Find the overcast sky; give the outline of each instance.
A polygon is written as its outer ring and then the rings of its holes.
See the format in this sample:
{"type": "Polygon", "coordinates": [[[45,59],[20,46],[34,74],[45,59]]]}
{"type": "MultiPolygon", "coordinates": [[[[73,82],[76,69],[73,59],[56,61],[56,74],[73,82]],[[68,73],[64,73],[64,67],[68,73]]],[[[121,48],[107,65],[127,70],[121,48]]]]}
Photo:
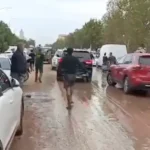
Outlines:
{"type": "Polygon", "coordinates": [[[0,20],[2,20],[9,24],[12,30],[18,35],[21,28],[23,30],[26,38],[31,38],[35,39],[38,44],[41,43],[41,44],[50,43],[54,42],[57,38],[59,34],[68,34],[68,33],[73,31],[77,28],[81,28],[83,24],[89,20],[91,18],[96,18],[100,19],[106,11],[106,8],[107,0],[5,0],[3,1],[1,0],[0,11],[0,20]],[[6,9],[1,9],[1,8],[5,8],[6,9]]]}

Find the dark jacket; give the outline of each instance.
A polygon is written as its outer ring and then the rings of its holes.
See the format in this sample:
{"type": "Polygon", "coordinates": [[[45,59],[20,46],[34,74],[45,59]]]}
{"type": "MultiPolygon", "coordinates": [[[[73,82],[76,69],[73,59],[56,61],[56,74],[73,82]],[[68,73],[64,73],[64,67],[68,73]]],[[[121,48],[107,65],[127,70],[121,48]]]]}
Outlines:
{"type": "Polygon", "coordinates": [[[110,66],[112,64],[116,64],[116,57],[114,56],[110,56],[108,60],[109,60],[110,66]]]}
{"type": "Polygon", "coordinates": [[[79,58],[77,58],[73,56],[72,56],[67,55],[63,57],[61,65],[62,69],[62,71],[66,74],[76,74],[77,66],[81,67],[83,70],[84,71],[86,72],[86,69],[78,59],[79,58]]]}
{"type": "Polygon", "coordinates": [[[15,51],[11,59],[11,73],[15,73],[22,74],[26,73],[27,69],[27,63],[26,59],[24,55],[21,51],[17,50],[16,53],[15,51]]]}
{"type": "Polygon", "coordinates": [[[103,65],[107,65],[107,63],[108,59],[107,56],[103,56],[103,65]]]}

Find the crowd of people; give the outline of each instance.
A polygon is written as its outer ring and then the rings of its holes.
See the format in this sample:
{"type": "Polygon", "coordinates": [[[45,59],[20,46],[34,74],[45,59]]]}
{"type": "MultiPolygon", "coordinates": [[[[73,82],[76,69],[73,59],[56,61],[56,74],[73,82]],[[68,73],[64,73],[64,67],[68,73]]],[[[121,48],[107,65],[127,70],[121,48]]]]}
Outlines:
{"type": "Polygon", "coordinates": [[[25,73],[26,75],[27,71],[34,71],[34,65],[35,67],[35,81],[36,83],[39,79],[40,84],[42,81],[43,68],[44,56],[42,52],[42,49],[40,47],[36,50],[36,54],[32,49],[31,51],[30,55],[29,53],[30,59],[28,60],[26,60],[26,58],[23,52],[24,50],[24,44],[20,43],[17,45],[17,49],[13,54],[11,60],[11,76],[16,79],[20,82],[20,86],[22,87],[24,79],[23,81],[23,78],[25,73]]]}

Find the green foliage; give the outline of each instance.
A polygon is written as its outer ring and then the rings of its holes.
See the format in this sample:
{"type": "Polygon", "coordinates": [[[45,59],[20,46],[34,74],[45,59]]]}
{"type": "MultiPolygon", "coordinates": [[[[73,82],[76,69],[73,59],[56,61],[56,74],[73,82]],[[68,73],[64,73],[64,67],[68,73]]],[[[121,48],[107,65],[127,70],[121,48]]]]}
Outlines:
{"type": "Polygon", "coordinates": [[[102,28],[103,30],[102,26],[103,26],[101,22],[101,21],[95,19],[91,19],[89,22],[85,23],[83,27],[81,29],[77,29],[72,33],[68,34],[65,39],[59,39],[54,43],[51,45],[55,48],[73,47],[80,48],[90,48],[88,47],[92,46],[92,48],[100,47],[102,44],[102,28]]]}
{"type": "Polygon", "coordinates": [[[35,41],[31,39],[29,39],[29,41],[19,39],[16,35],[11,32],[11,30],[7,24],[2,21],[0,21],[0,52],[3,52],[8,49],[9,46],[14,46],[18,44],[20,42],[24,43],[26,46],[27,47],[30,45],[35,45],[35,41]]]}
{"type": "Polygon", "coordinates": [[[148,48],[150,48],[150,0],[109,0],[107,7],[107,11],[104,15],[101,20],[92,19],[86,23],[85,23],[81,29],[77,29],[72,33],[68,34],[66,38],[62,40],[59,39],[52,45],[56,48],[62,48],[72,46],[70,47],[83,48],[89,48],[91,45],[93,49],[94,48],[99,47],[103,44],[111,43],[122,44],[126,44],[128,48],[128,50],[132,52],[133,51],[139,47],[139,45],[143,44],[148,48]]]}

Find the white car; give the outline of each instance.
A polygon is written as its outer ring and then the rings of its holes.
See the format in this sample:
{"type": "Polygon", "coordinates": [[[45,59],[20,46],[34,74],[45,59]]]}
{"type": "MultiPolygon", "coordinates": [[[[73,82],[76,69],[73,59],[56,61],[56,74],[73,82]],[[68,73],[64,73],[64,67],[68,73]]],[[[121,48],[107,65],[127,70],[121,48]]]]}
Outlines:
{"type": "Polygon", "coordinates": [[[3,70],[1,68],[0,71],[0,116],[1,120],[0,125],[0,150],[7,150],[9,149],[13,139],[15,135],[19,135],[18,136],[22,135],[23,131],[23,120],[24,108],[23,93],[22,89],[21,89],[18,81],[10,76],[7,76],[3,70]]]}
{"type": "Polygon", "coordinates": [[[11,64],[11,62],[10,59],[8,58],[9,57],[4,54],[0,54],[0,68],[8,75],[6,76],[10,76],[11,64]]]}
{"type": "Polygon", "coordinates": [[[57,50],[54,55],[52,59],[52,70],[56,69],[58,65],[58,62],[61,57],[63,53],[63,50],[57,50]]]}

